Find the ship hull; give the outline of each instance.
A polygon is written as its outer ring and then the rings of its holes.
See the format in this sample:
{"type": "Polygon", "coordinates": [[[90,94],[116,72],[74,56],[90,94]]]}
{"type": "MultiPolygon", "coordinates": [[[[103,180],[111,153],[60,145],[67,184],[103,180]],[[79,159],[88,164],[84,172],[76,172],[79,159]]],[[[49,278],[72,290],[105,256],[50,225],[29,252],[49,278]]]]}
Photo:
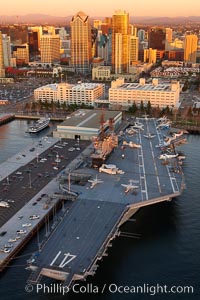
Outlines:
{"type": "Polygon", "coordinates": [[[43,130],[44,129],[49,126],[50,119],[45,119],[41,121],[41,118],[40,120],[36,122],[36,124],[30,127],[29,126],[28,133],[37,133],[43,130]]]}

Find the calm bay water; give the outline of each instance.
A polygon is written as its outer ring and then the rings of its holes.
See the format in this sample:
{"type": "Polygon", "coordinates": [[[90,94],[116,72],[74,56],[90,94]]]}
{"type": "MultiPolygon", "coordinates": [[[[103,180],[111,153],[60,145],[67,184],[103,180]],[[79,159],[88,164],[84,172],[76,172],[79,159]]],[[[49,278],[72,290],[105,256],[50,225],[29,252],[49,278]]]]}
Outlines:
{"type": "MultiPolygon", "coordinates": [[[[65,299],[73,300],[93,298],[103,300],[115,300],[128,299],[143,300],[152,298],[155,299],[182,299],[186,300],[195,299],[200,299],[200,195],[200,136],[194,135],[189,135],[187,144],[181,147],[187,157],[184,163],[183,169],[185,174],[186,189],[180,197],[172,201],[141,209],[134,217],[136,221],[127,223],[123,226],[122,231],[137,233],[141,235],[140,239],[127,238],[121,237],[115,240],[112,248],[110,248],[108,257],[104,258],[94,278],[88,278],[87,283],[80,283],[87,288],[89,283],[100,288],[105,284],[107,285],[104,293],[86,293],[80,294],[72,293],[65,295],[65,299]],[[107,287],[112,283],[118,285],[127,286],[148,285],[189,286],[193,286],[194,290],[194,294],[160,294],[153,296],[149,294],[113,293],[109,292],[107,287]]],[[[25,262],[31,252],[36,250],[36,238],[29,243],[26,249],[21,252],[20,257],[15,260],[0,277],[0,300],[12,299],[14,300],[35,299],[63,299],[63,295],[38,293],[34,291],[31,293],[24,292],[26,281],[30,273],[24,269],[25,262]]],[[[33,143],[34,139],[42,138],[37,136],[31,137],[26,134],[27,125],[27,121],[14,121],[4,126],[0,127],[0,162],[19,151],[28,144],[33,143]]],[[[43,132],[42,135],[48,134],[43,132]]]]}

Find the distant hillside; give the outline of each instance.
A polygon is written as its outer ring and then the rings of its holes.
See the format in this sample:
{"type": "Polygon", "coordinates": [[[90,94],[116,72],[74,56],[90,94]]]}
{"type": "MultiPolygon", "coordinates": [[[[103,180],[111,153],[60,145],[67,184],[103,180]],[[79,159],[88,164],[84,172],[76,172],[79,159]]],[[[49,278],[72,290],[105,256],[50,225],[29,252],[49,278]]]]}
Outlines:
{"type": "Polygon", "coordinates": [[[28,15],[10,16],[0,15],[0,24],[66,24],[70,21],[71,17],[69,16],[65,18],[66,17],[59,17],[42,14],[26,14],[28,15]]]}
{"type": "MultiPolygon", "coordinates": [[[[26,14],[28,15],[10,16],[0,15],[0,24],[54,24],[59,24],[64,25],[69,24],[70,20],[71,20],[72,16],[61,17],[53,16],[42,14],[26,14]]],[[[168,18],[170,17],[163,17],[141,16],[131,16],[130,18],[130,22],[134,24],[134,23],[145,24],[153,25],[154,24],[167,24],[192,23],[199,23],[200,21],[200,16],[178,17],[168,18]]],[[[104,17],[100,16],[94,16],[90,18],[93,19],[104,19],[104,17]]]]}
{"type": "Polygon", "coordinates": [[[171,18],[169,17],[150,17],[152,16],[146,17],[139,17],[135,16],[137,17],[132,17],[130,18],[132,23],[138,23],[153,24],[172,24],[189,23],[199,23],[200,21],[200,16],[192,16],[186,17],[180,16],[171,18]]]}

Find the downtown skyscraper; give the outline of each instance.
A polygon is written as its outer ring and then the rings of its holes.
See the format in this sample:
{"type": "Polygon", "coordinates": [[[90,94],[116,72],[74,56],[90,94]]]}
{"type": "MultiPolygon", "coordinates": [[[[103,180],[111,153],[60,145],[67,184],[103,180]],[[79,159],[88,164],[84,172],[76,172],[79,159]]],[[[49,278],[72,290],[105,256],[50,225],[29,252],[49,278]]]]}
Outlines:
{"type": "Polygon", "coordinates": [[[47,34],[46,35],[42,35],[40,41],[41,60],[41,62],[46,63],[50,63],[59,62],[60,60],[60,39],[59,35],[55,35],[47,34]]]}
{"type": "Polygon", "coordinates": [[[91,26],[89,22],[89,18],[86,14],[82,12],[78,12],[75,16],[74,15],[70,24],[71,26],[71,65],[75,70],[78,73],[84,74],[88,74],[90,70],[90,66],[92,57],[92,53],[91,32],[91,26]]]}
{"type": "Polygon", "coordinates": [[[187,62],[196,63],[197,47],[198,39],[197,35],[193,34],[189,35],[187,35],[185,36],[184,47],[184,61],[187,62]]]}
{"type": "Polygon", "coordinates": [[[2,34],[0,30],[0,78],[5,77],[4,61],[3,56],[3,45],[2,34]]]}
{"type": "Polygon", "coordinates": [[[129,30],[129,14],[124,11],[120,10],[116,11],[112,17],[112,71],[116,74],[128,73],[129,69],[129,52],[130,44],[129,37],[130,39],[129,30]]]}

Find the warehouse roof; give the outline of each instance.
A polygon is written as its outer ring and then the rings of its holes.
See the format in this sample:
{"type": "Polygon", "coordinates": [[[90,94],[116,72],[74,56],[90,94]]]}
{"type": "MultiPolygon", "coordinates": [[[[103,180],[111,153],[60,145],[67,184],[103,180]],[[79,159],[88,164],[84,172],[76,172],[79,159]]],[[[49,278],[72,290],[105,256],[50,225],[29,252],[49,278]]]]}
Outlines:
{"type": "Polygon", "coordinates": [[[100,125],[100,121],[103,112],[104,122],[106,124],[109,120],[111,118],[115,119],[119,117],[122,113],[118,111],[111,111],[97,110],[81,109],[77,111],[68,116],[66,120],[58,126],[57,127],[57,128],[66,127],[79,127],[94,128],[99,129],[100,125]]]}

